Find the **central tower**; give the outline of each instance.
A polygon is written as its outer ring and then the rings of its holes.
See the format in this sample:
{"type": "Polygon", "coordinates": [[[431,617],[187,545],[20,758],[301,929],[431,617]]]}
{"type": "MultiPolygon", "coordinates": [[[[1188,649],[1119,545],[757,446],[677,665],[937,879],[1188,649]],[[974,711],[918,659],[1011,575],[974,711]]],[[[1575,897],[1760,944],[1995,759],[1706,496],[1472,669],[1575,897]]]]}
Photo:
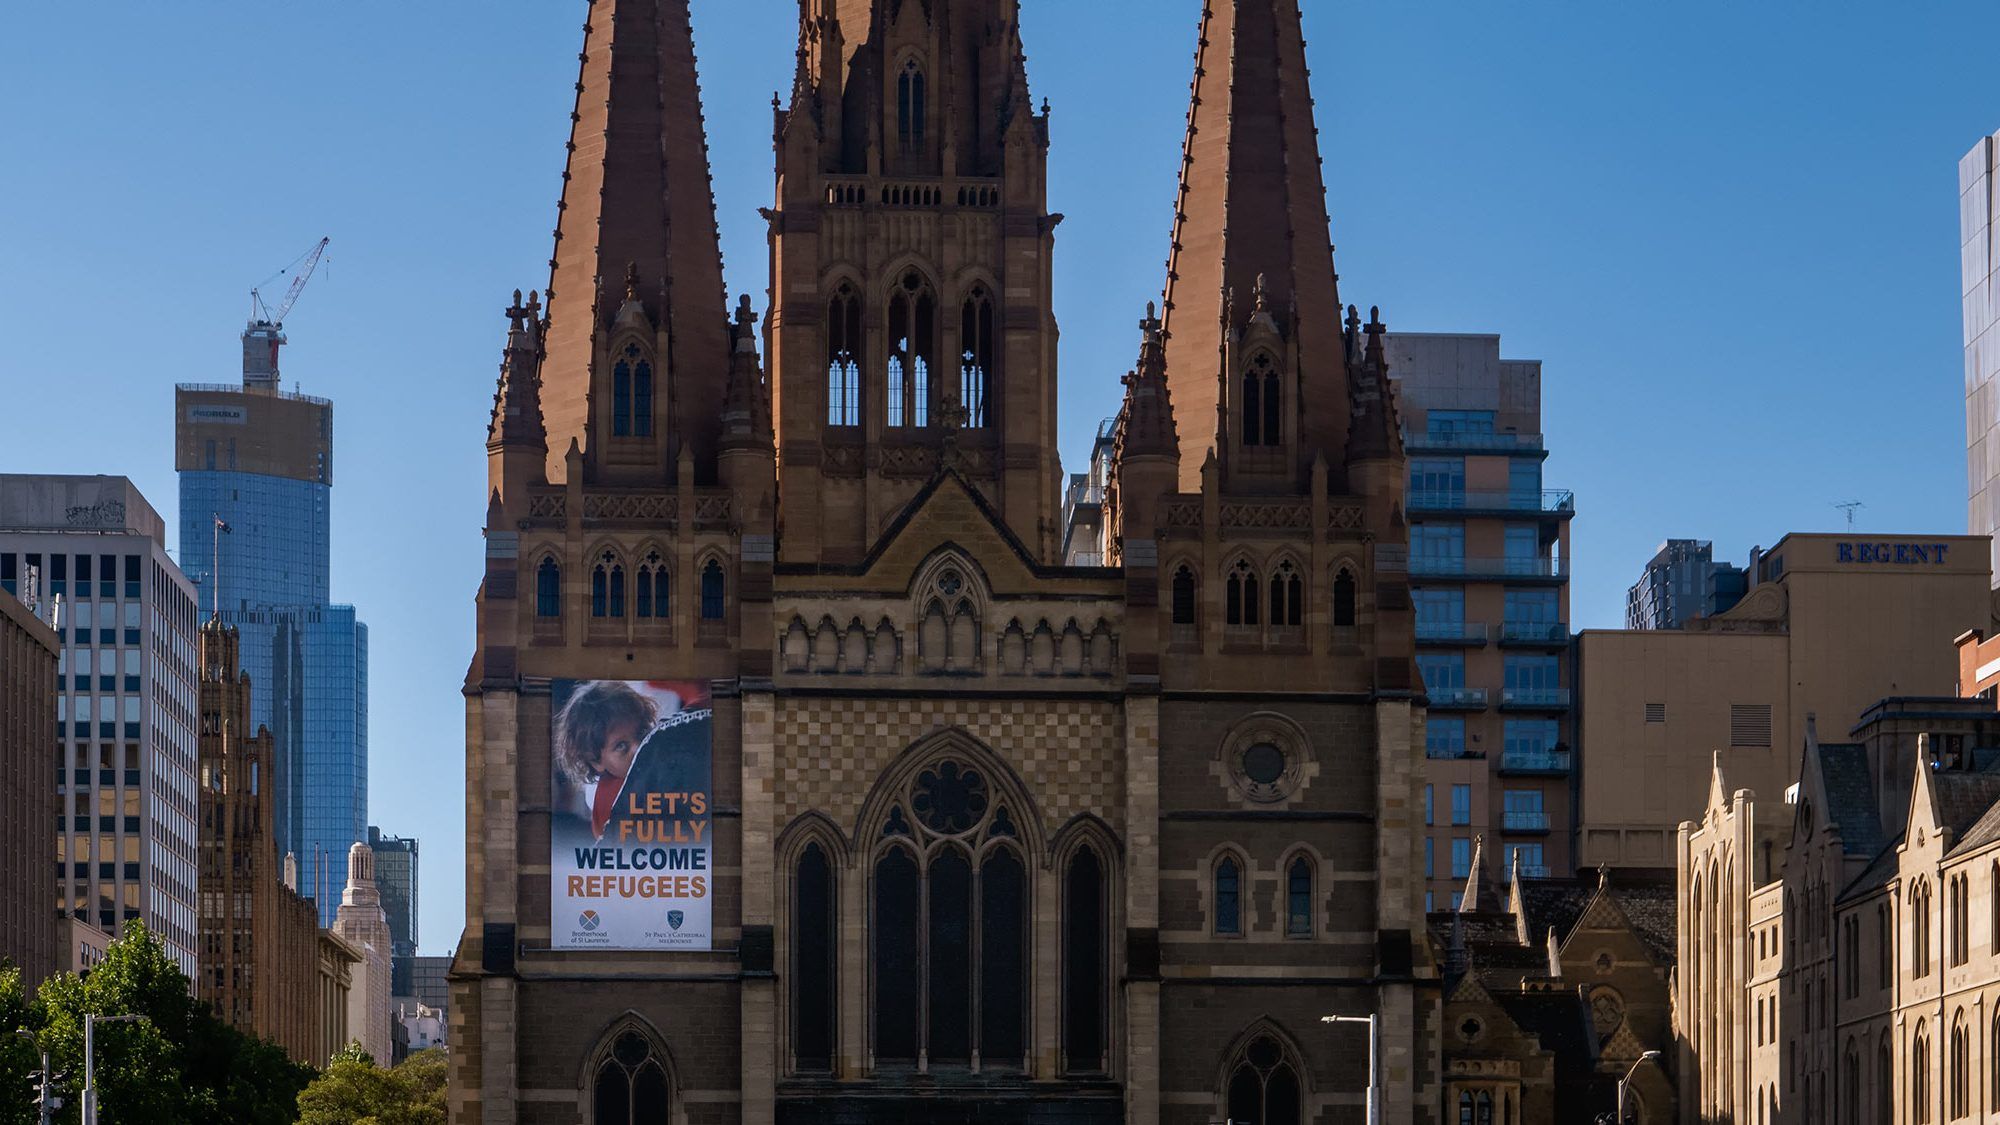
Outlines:
{"type": "Polygon", "coordinates": [[[1052,562],[1059,536],[1055,326],[1051,296],[1053,233],[1061,218],[1046,211],[1048,116],[1030,105],[1016,0],[802,0],[797,73],[789,106],[776,111],[777,206],[769,212],[772,283],[767,331],[780,475],[781,562],[858,563],[940,466],[953,468],[983,497],[1035,558],[1052,562]]]}

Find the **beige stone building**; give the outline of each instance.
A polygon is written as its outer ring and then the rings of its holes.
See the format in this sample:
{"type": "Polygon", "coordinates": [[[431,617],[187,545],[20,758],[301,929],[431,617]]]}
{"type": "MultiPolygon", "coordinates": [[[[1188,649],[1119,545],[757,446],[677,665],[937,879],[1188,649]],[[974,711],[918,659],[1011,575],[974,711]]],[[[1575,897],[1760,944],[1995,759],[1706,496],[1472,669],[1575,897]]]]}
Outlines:
{"type": "Polygon", "coordinates": [[[2000,1108],[2000,768],[2000,716],[1989,699],[1906,698],[1886,699],[1863,715],[1853,743],[1822,742],[1809,721],[1795,781],[1766,810],[1753,790],[1731,788],[1724,768],[1714,767],[1707,806],[1700,820],[1681,825],[1678,849],[1680,916],[1675,1010],[1683,1121],[1910,1123],[1986,1120],[2000,1108]],[[1772,847],[1763,826],[1781,818],[1788,830],[1772,847]]]}
{"type": "Polygon", "coordinates": [[[375,879],[373,853],[366,843],[357,842],[349,849],[346,882],[332,932],[357,953],[347,1005],[347,1034],[377,1060],[390,1060],[394,1054],[392,988],[393,947],[391,933],[375,879]]]}
{"type": "MultiPolygon", "coordinates": [[[[1979,537],[1791,534],[1755,557],[1750,591],[1734,608],[1679,630],[1585,631],[1577,639],[1579,818],[1579,866],[1674,868],[1676,825],[1702,814],[1716,758],[1734,786],[1779,795],[1796,776],[1796,757],[1809,714],[1827,737],[1844,738],[1872,705],[1888,696],[1953,696],[1960,675],[1951,641],[1970,627],[1987,627],[1994,617],[1985,539],[1979,537]]],[[[1780,835],[1788,825],[1766,826],[1780,835]]]]}
{"type": "MultiPolygon", "coordinates": [[[[452,1119],[462,1125],[681,1122],[1269,1123],[1362,1122],[1367,1106],[1367,1036],[1321,1017],[1380,1013],[1383,1121],[1438,1120],[1438,982],[1425,937],[1419,857],[1424,705],[1415,671],[1403,496],[1408,481],[1378,320],[1339,303],[1297,0],[1221,0],[1185,8],[1199,51],[1163,305],[1144,316],[1102,493],[1103,565],[1063,565],[1051,266],[1058,222],[1045,190],[1050,121],[1030,96],[1015,0],[809,0],[801,6],[795,86],[776,114],[777,198],[768,210],[773,278],[762,332],[747,297],[727,318],[686,0],[599,0],[590,7],[548,304],[516,301],[491,423],[486,561],[467,696],[468,925],[451,972],[452,1119]],[[708,700],[713,837],[705,934],[693,948],[610,947],[597,909],[554,911],[551,844],[569,807],[552,774],[557,700],[568,724],[576,681],[682,685],[708,700]]],[[[631,810],[588,797],[583,823],[631,810]]],[[[632,752],[607,726],[585,744],[632,752]]]]}

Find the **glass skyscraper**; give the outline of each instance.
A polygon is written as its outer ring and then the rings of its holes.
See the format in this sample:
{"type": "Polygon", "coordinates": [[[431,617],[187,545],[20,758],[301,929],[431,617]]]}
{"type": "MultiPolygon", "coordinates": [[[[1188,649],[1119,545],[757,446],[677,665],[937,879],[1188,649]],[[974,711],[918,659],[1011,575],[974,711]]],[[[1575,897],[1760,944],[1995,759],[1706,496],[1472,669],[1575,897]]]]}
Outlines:
{"type": "Polygon", "coordinates": [[[330,925],[337,908],[350,845],[365,839],[367,822],[367,631],[353,607],[330,602],[330,510],[332,475],[332,404],[324,399],[280,391],[274,380],[246,380],[243,386],[181,385],[176,392],[176,464],[180,481],[181,568],[196,585],[203,617],[213,612],[240,631],[242,669],[252,679],[252,723],[269,727],[276,741],[277,790],[275,835],[282,849],[297,856],[302,892],[318,900],[323,925],[330,925]]]}

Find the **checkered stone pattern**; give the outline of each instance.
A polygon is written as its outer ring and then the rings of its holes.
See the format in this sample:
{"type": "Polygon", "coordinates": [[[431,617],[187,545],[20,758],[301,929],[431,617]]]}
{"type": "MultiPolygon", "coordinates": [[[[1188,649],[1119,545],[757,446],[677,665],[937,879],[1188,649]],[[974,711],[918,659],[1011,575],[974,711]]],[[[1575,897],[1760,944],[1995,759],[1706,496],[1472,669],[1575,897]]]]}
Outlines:
{"type": "Polygon", "coordinates": [[[1122,833],[1124,807],[1122,710],[1113,703],[1079,700],[824,699],[798,697],[781,702],[776,729],[775,806],[779,830],[805,812],[817,809],[844,829],[853,829],[862,805],[881,775],[912,743],[957,727],[998,754],[1021,776],[1052,834],[1078,813],[1092,812],[1122,833]]]}

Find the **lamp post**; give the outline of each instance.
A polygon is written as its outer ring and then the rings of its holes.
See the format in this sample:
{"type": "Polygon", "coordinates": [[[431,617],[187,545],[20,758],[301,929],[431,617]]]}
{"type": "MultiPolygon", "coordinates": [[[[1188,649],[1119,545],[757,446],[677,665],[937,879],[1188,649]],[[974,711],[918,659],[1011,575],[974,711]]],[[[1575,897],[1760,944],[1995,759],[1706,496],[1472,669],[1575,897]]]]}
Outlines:
{"type": "Polygon", "coordinates": [[[1616,1107],[1617,1125],[1625,1125],[1625,1111],[1626,1091],[1631,1078],[1641,1065],[1659,1058],[1661,1052],[1657,1050],[1650,1050],[1643,1053],[1631,1066],[1619,1081],[1616,1088],[1617,1098],[1616,1107]]]}
{"type": "Polygon", "coordinates": [[[1379,1016],[1372,1013],[1364,1017],[1331,1015],[1322,1017],[1322,1022],[1329,1024],[1365,1024],[1368,1029],[1368,1054],[1367,1125],[1381,1125],[1381,1099],[1379,1069],[1379,1016]]]}
{"type": "Polygon", "coordinates": [[[97,1096],[94,1081],[94,1025],[101,1023],[143,1021],[146,1017],[141,1014],[131,1014],[108,1016],[87,1013],[85,1017],[85,1067],[82,1109],[82,1125],[98,1125],[97,1096]]]}

